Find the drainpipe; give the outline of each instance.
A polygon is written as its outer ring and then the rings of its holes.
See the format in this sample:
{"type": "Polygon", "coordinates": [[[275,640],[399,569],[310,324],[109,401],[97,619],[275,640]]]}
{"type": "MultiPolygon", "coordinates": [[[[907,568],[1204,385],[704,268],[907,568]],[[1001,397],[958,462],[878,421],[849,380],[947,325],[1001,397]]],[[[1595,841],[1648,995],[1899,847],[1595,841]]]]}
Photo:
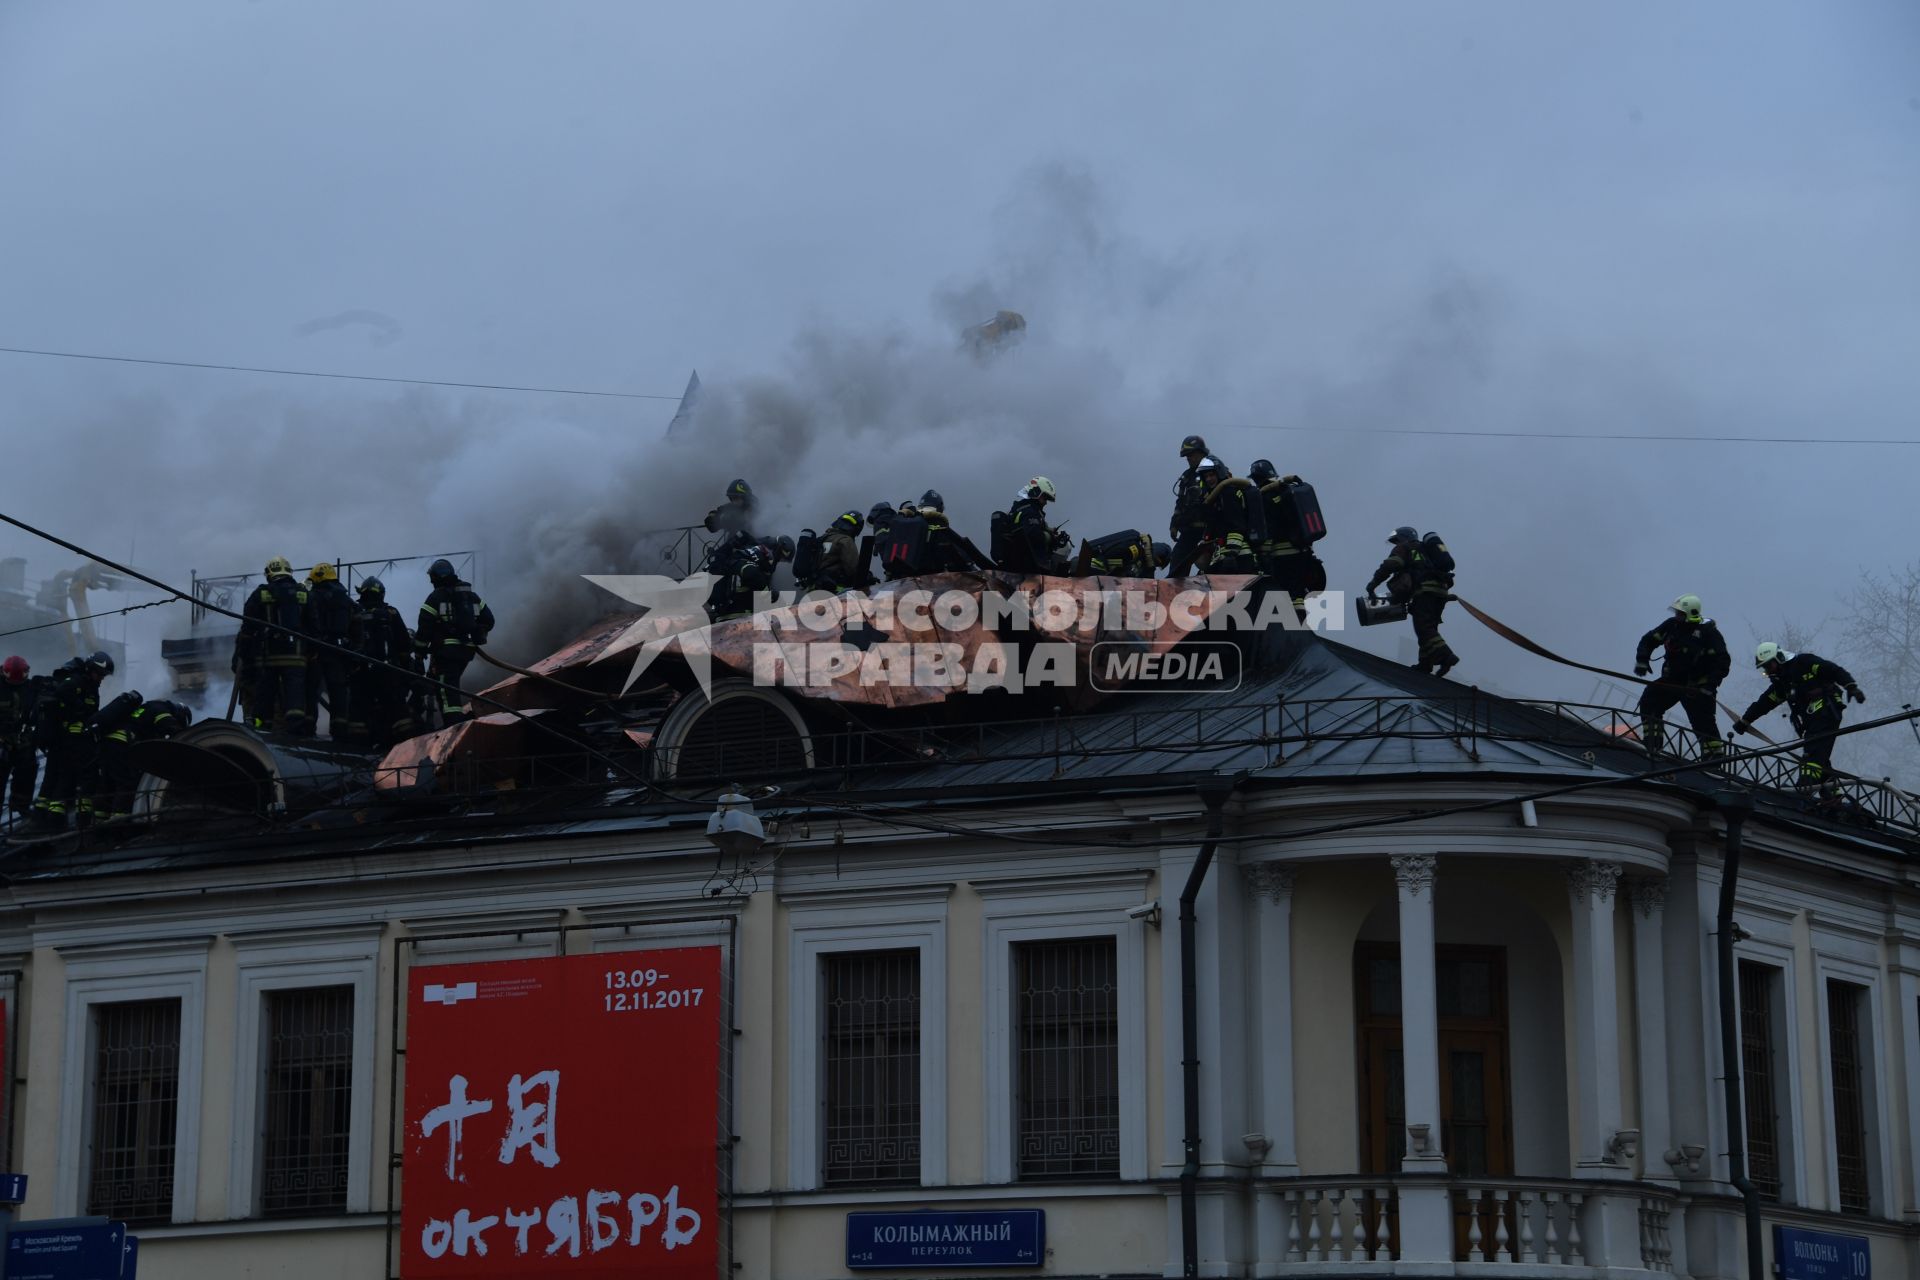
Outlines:
{"type": "Polygon", "coordinates": [[[1197,1197],[1200,1143],[1195,902],[1211,864],[1223,826],[1223,807],[1240,779],[1236,778],[1208,778],[1199,785],[1199,796],[1207,808],[1205,838],[1179,899],[1182,1057],[1184,1108],[1183,1164],[1180,1176],[1183,1277],[1190,1280],[1198,1278],[1197,1197]]]}
{"type": "Polygon", "coordinates": [[[1733,917],[1745,821],[1752,809],[1751,798],[1741,795],[1722,798],[1719,806],[1726,822],[1726,846],[1718,904],[1717,933],[1719,1009],[1728,1147],[1729,1181],[1743,1198],[1748,1280],[1763,1280],[1761,1207],[1759,1191],[1747,1176],[1742,1099],[1742,1073],[1737,1018],[1737,987],[1734,949],[1737,929],[1733,917]]]}

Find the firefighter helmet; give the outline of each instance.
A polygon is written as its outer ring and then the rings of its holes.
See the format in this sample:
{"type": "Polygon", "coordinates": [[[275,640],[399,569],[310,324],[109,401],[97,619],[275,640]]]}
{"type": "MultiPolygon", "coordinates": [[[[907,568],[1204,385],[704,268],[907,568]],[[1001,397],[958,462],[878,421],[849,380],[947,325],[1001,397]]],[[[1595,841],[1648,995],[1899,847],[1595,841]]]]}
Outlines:
{"type": "Polygon", "coordinates": [[[1756,668],[1764,669],[1774,663],[1791,659],[1793,655],[1774,642],[1761,642],[1755,649],[1754,661],[1756,668]]]}
{"type": "Polygon", "coordinates": [[[1182,457],[1197,453],[1205,456],[1209,452],[1207,444],[1201,436],[1196,434],[1189,434],[1182,440],[1179,452],[1182,457]]]}
{"type": "Polygon", "coordinates": [[[96,651],[85,659],[85,670],[90,674],[102,679],[114,673],[115,667],[112,657],[106,651],[96,651]]]}
{"type": "Polygon", "coordinates": [[[849,510],[836,517],[832,523],[831,528],[843,531],[855,537],[859,536],[864,527],[864,519],[857,511],[849,510]]]}
{"type": "Polygon", "coordinates": [[[338,581],[338,571],[334,564],[327,562],[323,562],[313,566],[308,580],[315,583],[331,581],[338,581]]]}
{"type": "Polygon", "coordinates": [[[1029,480],[1025,490],[1025,496],[1029,498],[1037,498],[1049,501],[1056,500],[1057,494],[1053,482],[1045,476],[1036,476],[1029,480]]]}
{"type": "Polygon", "coordinates": [[[1277,469],[1271,461],[1266,459],[1257,459],[1250,466],[1248,476],[1255,483],[1262,486],[1278,478],[1277,469]]]}
{"type": "Polygon", "coordinates": [[[19,684],[26,681],[30,672],[29,664],[25,658],[18,655],[8,656],[0,666],[0,674],[4,675],[5,681],[10,684],[19,684]]]}
{"type": "Polygon", "coordinates": [[[454,566],[447,559],[441,558],[434,561],[428,568],[428,575],[431,581],[435,583],[454,580],[457,576],[454,566]]]}
{"type": "Polygon", "coordinates": [[[1172,550],[1171,546],[1165,542],[1155,541],[1152,545],[1154,561],[1157,567],[1165,568],[1171,560],[1172,550]]]}
{"type": "Polygon", "coordinates": [[[362,596],[370,596],[384,597],[384,584],[377,576],[370,576],[361,580],[356,589],[358,594],[362,596]]]}
{"type": "Polygon", "coordinates": [[[878,528],[884,528],[890,523],[896,511],[893,506],[885,502],[877,502],[870,509],[867,516],[868,522],[878,528]]]}
{"type": "Polygon", "coordinates": [[[918,510],[925,511],[944,512],[945,506],[944,498],[937,490],[929,489],[923,493],[918,503],[918,510]]]}
{"type": "Polygon", "coordinates": [[[1398,526],[1389,536],[1387,540],[1391,543],[1416,542],[1420,539],[1418,532],[1413,526],[1398,526]]]}
{"type": "Polygon", "coordinates": [[[1201,474],[1212,473],[1217,473],[1224,478],[1228,472],[1225,464],[1215,457],[1209,455],[1202,458],[1195,468],[1196,472],[1201,474]]]}
{"type": "Polygon", "coordinates": [[[270,579],[282,576],[290,576],[292,572],[291,562],[284,556],[275,556],[267,560],[265,567],[265,574],[270,579]]]}
{"type": "Polygon", "coordinates": [[[1703,605],[1699,596],[1692,594],[1684,594],[1675,599],[1670,606],[1671,610],[1689,622],[1698,623],[1704,621],[1703,605]]]}
{"type": "Polygon", "coordinates": [[[725,492],[726,499],[731,502],[752,502],[755,496],[748,482],[743,478],[736,478],[727,485],[725,492]]]}

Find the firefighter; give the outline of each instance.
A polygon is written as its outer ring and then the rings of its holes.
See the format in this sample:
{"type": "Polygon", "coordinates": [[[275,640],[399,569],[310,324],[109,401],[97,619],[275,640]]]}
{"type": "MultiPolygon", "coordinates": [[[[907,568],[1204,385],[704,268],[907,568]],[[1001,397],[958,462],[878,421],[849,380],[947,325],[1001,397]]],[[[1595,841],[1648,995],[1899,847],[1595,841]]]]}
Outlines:
{"type": "MultiPolygon", "coordinates": [[[[1204,489],[1201,511],[1206,524],[1198,565],[1211,573],[1257,573],[1261,570],[1253,548],[1263,539],[1265,524],[1257,490],[1248,479],[1233,477],[1223,462],[1207,455],[1194,470],[1204,489]]],[[[1180,552],[1176,544],[1173,555],[1177,562],[1180,552]]]]}
{"type": "Polygon", "coordinates": [[[443,725],[457,724],[465,718],[465,704],[458,686],[477,649],[485,644],[496,621],[490,610],[471,585],[460,579],[450,561],[438,558],[428,567],[431,591],[421,608],[415,636],[415,651],[422,657],[427,674],[441,686],[435,690],[443,725]]]}
{"type": "Polygon", "coordinates": [[[938,491],[930,489],[924,492],[917,506],[917,514],[927,525],[926,555],[925,562],[919,572],[955,572],[973,569],[989,569],[994,566],[970,541],[953,529],[945,512],[944,498],[938,491]]]}
{"type": "Polygon", "coordinates": [[[1365,587],[1369,599],[1377,598],[1374,589],[1384,582],[1393,601],[1407,605],[1420,650],[1411,668],[1443,677],[1460,661],[1440,635],[1439,624],[1454,581],[1454,560],[1439,535],[1430,533],[1423,539],[1412,526],[1400,526],[1387,539],[1394,546],[1365,587]]]}
{"type": "Polygon", "coordinates": [[[192,719],[189,709],[178,703],[160,699],[145,701],[137,691],[126,691],[102,707],[89,722],[89,730],[97,740],[99,768],[95,794],[96,809],[106,822],[130,818],[141,772],[129,757],[133,743],[167,739],[189,726],[192,719]]]}
{"type": "Polygon", "coordinates": [[[293,736],[310,736],[314,729],[308,716],[305,687],[308,648],[303,638],[310,624],[307,590],[294,579],[291,563],[283,556],[272,557],[265,565],[266,581],[250,595],[243,610],[244,620],[236,640],[236,671],[254,672],[253,695],[249,709],[249,723],[256,729],[279,729],[293,736]]]}
{"type": "Polygon", "coordinates": [[[1867,701],[1855,679],[1839,664],[1810,653],[1792,654],[1770,640],[1756,646],[1754,665],[1769,678],[1770,685],[1732,725],[1734,735],[1750,732],[1753,721],[1786,701],[1796,734],[1805,740],[1798,781],[1801,787],[1831,793],[1830,767],[1835,738],[1843,717],[1843,694],[1857,704],[1867,701]]]}
{"type": "Polygon", "coordinates": [[[1064,530],[1049,526],[1047,508],[1057,497],[1055,485],[1046,476],[1036,476],[1029,480],[1008,513],[1005,557],[997,549],[994,554],[1000,558],[1000,567],[1018,572],[1060,576],[1070,572],[1071,562],[1066,553],[1072,539],[1064,530]]]}
{"type": "Polygon", "coordinates": [[[1207,488],[1199,474],[1200,464],[1211,457],[1206,442],[1198,435],[1187,435],[1181,443],[1179,452],[1188,467],[1176,480],[1174,486],[1175,503],[1169,533],[1173,540],[1167,573],[1167,577],[1184,577],[1196,567],[1208,529],[1204,506],[1207,488]]]}
{"type": "Polygon", "coordinates": [[[887,502],[878,502],[871,507],[866,518],[870,533],[863,543],[864,559],[862,564],[863,586],[872,586],[885,576],[876,571],[876,559],[880,543],[891,525],[896,513],[895,508],[887,502]]]}
{"type": "MultiPolygon", "coordinates": [[[[145,701],[130,714],[132,740],[136,743],[169,739],[191,726],[193,718],[191,710],[180,702],[163,699],[145,701]]],[[[117,795],[114,804],[116,814],[130,817],[137,790],[140,773],[136,770],[124,778],[122,792],[117,795]]]]}
{"type": "Polygon", "coordinates": [[[17,823],[31,812],[38,769],[33,730],[33,708],[46,681],[31,679],[29,663],[22,657],[14,654],[0,664],[0,787],[8,790],[9,810],[17,823]]]}
{"type": "Polygon", "coordinates": [[[1140,578],[1155,577],[1156,568],[1165,565],[1170,549],[1166,543],[1155,543],[1141,530],[1129,529],[1085,541],[1085,553],[1088,572],[1095,575],[1140,578]]]}
{"type": "Polygon", "coordinates": [[[358,584],[351,628],[351,648],[367,662],[356,663],[349,679],[349,705],[352,718],[346,724],[348,733],[357,741],[384,747],[410,736],[416,728],[411,706],[417,686],[403,673],[390,669],[396,665],[408,672],[417,671],[413,639],[399,610],[385,601],[384,583],[377,577],[367,577],[358,584]]]}
{"type": "Polygon", "coordinates": [[[1296,609],[1304,615],[1305,597],[1325,590],[1328,581],[1325,566],[1314,552],[1295,507],[1291,486],[1301,482],[1298,475],[1279,476],[1271,460],[1258,459],[1249,468],[1249,479],[1259,487],[1264,500],[1267,536],[1259,548],[1263,571],[1293,599],[1296,609]]]}
{"type": "Polygon", "coordinates": [[[849,510],[842,513],[829,524],[825,533],[819,536],[814,558],[805,581],[798,581],[799,563],[796,559],[796,586],[800,592],[822,591],[833,594],[863,586],[865,571],[858,541],[866,523],[858,511],[849,510]]]}
{"type": "Polygon", "coordinates": [[[65,828],[70,812],[78,826],[90,825],[93,815],[94,772],[96,767],[95,742],[87,726],[99,708],[99,687],[114,670],[110,655],[99,650],[85,659],[75,658],[61,667],[36,708],[36,729],[47,761],[41,792],[33,807],[36,825],[56,830],[65,828]]]}
{"type": "Polygon", "coordinates": [[[329,736],[338,739],[348,736],[352,721],[349,678],[352,665],[346,652],[351,640],[354,601],[339,578],[336,566],[330,563],[315,564],[308,578],[309,636],[339,648],[310,647],[307,677],[307,710],[309,723],[317,725],[319,700],[324,691],[329,713],[329,736]]]}
{"type": "Polygon", "coordinates": [[[1645,677],[1651,675],[1651,659],[1656,648],[1665,648],[1660,682],[1646,686],[1640,701],[1643,740],[1650,753],[1663,751],[1665,731],[1664,713],[1677,703],[1683,708],[1699,740],[1702,757],[1722,755],[1725,745],[1718,732],[1715,694],[1731,667],[1730,652],[1714,620],[1705,617],[1699,596],[1686,593],[1673,601],[1670,616],[1642,636],[1636,649],[1634,675],[1645,677]]]}
{"type": "Polygon", "coordinates": [[[730,482],[725,491],[723,504],[709,511],[704,521],[704,527],[710,532],[723,535],[744,534],[751,536],[751,527],[757,504],[756,496],[747,481],[741,477],[730,482]]]}

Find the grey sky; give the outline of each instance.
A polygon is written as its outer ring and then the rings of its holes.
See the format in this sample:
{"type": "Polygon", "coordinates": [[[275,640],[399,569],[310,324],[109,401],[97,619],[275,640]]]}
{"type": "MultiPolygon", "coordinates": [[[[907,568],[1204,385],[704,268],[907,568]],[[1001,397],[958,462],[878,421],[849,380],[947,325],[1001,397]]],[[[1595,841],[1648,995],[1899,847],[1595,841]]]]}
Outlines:
{"type": "MultiPolygon", "coordinates": [[[[1359,587],[1394,523],[1443,530],[1461,560],[1460,593],[1590,660],[1619,662],[1673,594],[1698,590],[1744,649],[1750,621],[1819,617],[1860,566],[1908,560],[1917,449],[1430,439],[1226,429],[1231,424],[1920,437],[1920,12],[1909,3],[1072,5],[192,4],[9,4],[0,21],[0,344],[433,378],[677,392],[695,365],[715,392],[708,447],[689,459],[653,449],[673,405],[440,392],[0,357],[0,414],[10,442],[6,507],[163,572],[252,568],[270,552],[355,556],[479,542],[489,548],[490,595],[529,600],[522,577],[609,570],[632,531],[696,519],[736,472],[792,506],[788,530],[937,483],[972,530],[1032,471],[1053,474],[1076,532],[1164,527],[1177,435],[1199,428],[1237,468],[1262,455],[1317,482],[1335,531],[1326,552],[1337,586],[1359,587]],[[952,329],[1003,305],[1033,324],[1023,350],[983,371],[952,354],[952,329]]],[[[1450,624],[1471,676],[1518,692],[1590,689],[1507,649],[1463,617],[1450,624]]],[[[1393,654],[1400,632],[1349,636],[1393,654]]]]}

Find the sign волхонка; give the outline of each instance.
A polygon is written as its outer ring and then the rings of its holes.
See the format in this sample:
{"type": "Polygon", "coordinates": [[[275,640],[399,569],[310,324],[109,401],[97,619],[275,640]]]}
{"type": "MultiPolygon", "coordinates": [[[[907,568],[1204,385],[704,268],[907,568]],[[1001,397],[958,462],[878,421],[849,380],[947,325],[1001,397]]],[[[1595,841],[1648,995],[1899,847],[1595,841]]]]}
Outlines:
{"type": "Polygon", "coordinates": [[[851,1269],[890,1269],[980,1267],[1039,1268],[1045,1256],[1045,1212],[1032,1208],[958,1211],[856,1212],[847,1215],[847,1266],[851,1269]]]}
{"type": "Polygon", "coordinates": [[[1783,1280],[1871,1280],[1871,1255],[1868,1238],[1776,1225],[1774,1229],[1775,1273],[1783,1280]]]}
{"type": "Polygon", "coordinates": [[[718,1270],[718,1157],[722,974],[720,948],[695,947],[414,968],[410,977],[406,1035],[401,1274],[410,1280],[646,1274],[659,1280],[711,1280],[718,1270]]]}

